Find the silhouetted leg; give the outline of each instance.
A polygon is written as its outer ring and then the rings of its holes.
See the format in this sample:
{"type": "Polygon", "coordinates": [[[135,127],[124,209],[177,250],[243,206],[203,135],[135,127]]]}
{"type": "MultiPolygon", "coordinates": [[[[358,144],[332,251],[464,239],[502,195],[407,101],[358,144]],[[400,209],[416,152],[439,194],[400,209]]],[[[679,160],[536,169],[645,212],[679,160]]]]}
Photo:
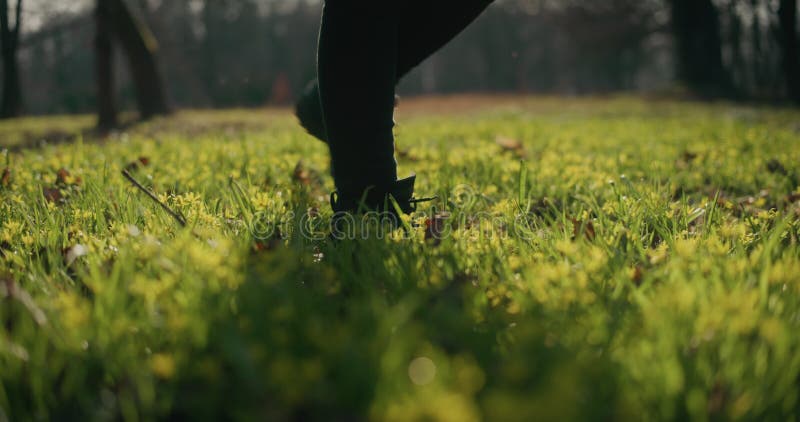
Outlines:
{"type": "Polygon", "coordinates": [[[318,54],[318,73],[320,97],[335,177],[336,186],[340,196],[348,199],[359,198],[369,186],[386,193],[397,179],[393,131],[394,90],[396,81],[398,34],[397,13],[392,11],[389,5],[375,0],[325,0],[318,54]]]}
{"type": "Polygon", "coordinates": [[[450,42],[473,22],[494,0],[417,0],[405,2],[402,10],[399,27],[398,73],[398,81],[426,59],[450,42]]]}
{"type": "MultiPolygon", "coordinates": [[[[410,1],[399,10],[396,83],[414,68],[453,39],[475,20],[494,0],[419,0],[410,1]]],[[[323,122],[318,83],[315,79],[308,86],[297,104],[297,114],[303,126],[314,136],[324,141],[327,139],[323,122]]]]}

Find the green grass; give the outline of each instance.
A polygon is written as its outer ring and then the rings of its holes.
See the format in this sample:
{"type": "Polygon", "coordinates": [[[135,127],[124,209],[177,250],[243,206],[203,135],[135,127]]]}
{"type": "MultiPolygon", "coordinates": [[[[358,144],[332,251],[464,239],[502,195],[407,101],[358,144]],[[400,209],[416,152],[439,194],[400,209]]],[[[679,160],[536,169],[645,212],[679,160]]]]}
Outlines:
{"type": "MultiPolygon", "coordinates": [[[[301,236],[301,223],[323,228],[330,218],[327,196],[332,189],[326,147],[305,135],[285,112],[191,112],[137,126],[99,143],[90,139],[7,154],[0,194],[0,420],[64,419],[143,420],[189,417],[194,419],[452,421],[488,420],[795,419],[800,415],[800,181],[800,111],[630,100],[521,99],[462,108],[434,105],[400,119],[398,130],[400,174],[419,173],[418,194],[441,198],[408,218],[408,234],[335,243],[301,236]],[[188,221],[186,229],[124,178],[120,170],[137,160],[133,175],[188,221]]],[[[27,132],[74,124],[61,118],[3,123],[0,132],[13,143],[27,132]]]]}
{"type": "Polygon", "coordinates": [[[39,144],[45,141],[60,141],[66,136],[70,136],[88,130],[92,127],[92,118],[88,116],[59,116],[57,117],[30,117],[0,121],[0,147],[5,148],[16,149],[39,144]]]}

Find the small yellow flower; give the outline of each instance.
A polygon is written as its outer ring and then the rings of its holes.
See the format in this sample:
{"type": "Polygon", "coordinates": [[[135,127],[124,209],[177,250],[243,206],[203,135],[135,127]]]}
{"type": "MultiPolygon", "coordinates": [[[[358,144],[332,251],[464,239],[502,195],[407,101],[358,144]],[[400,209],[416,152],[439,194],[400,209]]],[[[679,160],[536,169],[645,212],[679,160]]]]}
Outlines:
{"type": "Polygon", "coordinates": [[[150,360],[150,365],[152,370],[155,375],[163,379],[169,379],[173,377],[175,373],[175,362],[172,356],[166,354],[160,353],[152,356],[150,360]]]}
{"type": "Polygon", "coordinates": [[[693,239],[680,239],[675,242],[675,250],[676,254],[684,258],[691,258],[695,256],[697,251],[697,242],[693,239]]]}
{"type": "Polygon", "coordinates": [[[669,247],[667,243],[663,243],[655,249],[648,251],[648,255],[650,259],[650,264],[656,265],[665,261],[668,256],[669,247]]]}

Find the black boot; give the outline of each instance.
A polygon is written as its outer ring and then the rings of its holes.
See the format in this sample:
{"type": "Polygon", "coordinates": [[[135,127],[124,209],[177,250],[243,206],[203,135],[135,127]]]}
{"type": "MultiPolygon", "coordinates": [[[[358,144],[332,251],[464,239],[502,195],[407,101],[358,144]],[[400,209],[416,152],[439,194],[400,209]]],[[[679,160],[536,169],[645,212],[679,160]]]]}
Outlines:
{"type": "Polygon", "coordinates": [[[414,191],[416,175],[413,175],[407,178],[399,180],[387,188],[382,189],[375,187],[369,187],[362,196],[357,198],[353,197],[340,196],[338,192],[334,192],[331,196],[331,205],[334,213],[383,212],[398,214],[391,200],[395,202],[402,213],[409,214],[415,212],[418,203],[433,201],[436,198],[414,198],[414,191]]]}
{"type": "Polygon", "coordinates": [[[334,214],[331,223],[331,237],[336,240],[356,239],[360,237],[367,237],[371,233],[382,235],[402,227],[401,214],[410,214],[417,210],[417,203],[432,201],[437,198],[414,198],[413,195],[416,176],[412,175],[411,177],[397,181],[386,189],[370,188],[359,198],[339,196],[338,192],[331,193],[331,204],[334,214]]]}

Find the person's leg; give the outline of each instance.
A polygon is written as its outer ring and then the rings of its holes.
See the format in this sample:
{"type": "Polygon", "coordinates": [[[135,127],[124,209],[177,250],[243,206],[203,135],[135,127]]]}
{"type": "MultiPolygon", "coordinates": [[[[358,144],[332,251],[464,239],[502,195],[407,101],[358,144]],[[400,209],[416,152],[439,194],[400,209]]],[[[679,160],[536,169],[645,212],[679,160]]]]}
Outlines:
{"type": "MultiPolygon", "coordinates": [[[[395,84],[403,77],[427,58],[448,43],[472,23],[494,0],[422,0],[420,1],[410,1],[399,11],[398,32],[398,44],[396,64],[396,77],[395,84]]],[[[327,143],[327,138],[323,121],[318,82],[314,80],[308,86],[296,106],[296,112],[303,126],[314,136],[327,143]]]]}
{"type": "Polygon", "coordinates": [[[450,42],[480,16],[494,0],[418,0],[407,2],[401,12],[401,18],[399,26],[398,75],[398,81],[426,59],[450,42]]]}
{"type": "Polygon", "coordinates": [[[338,195],[350,208],[369,187],[377,193],[390,191],[397,179],[393,132],[394,89],[396,80],[398,37],[398,15],[387,4],[373,0],[325,0],[318,52],[319,94],[338,195]]]}

